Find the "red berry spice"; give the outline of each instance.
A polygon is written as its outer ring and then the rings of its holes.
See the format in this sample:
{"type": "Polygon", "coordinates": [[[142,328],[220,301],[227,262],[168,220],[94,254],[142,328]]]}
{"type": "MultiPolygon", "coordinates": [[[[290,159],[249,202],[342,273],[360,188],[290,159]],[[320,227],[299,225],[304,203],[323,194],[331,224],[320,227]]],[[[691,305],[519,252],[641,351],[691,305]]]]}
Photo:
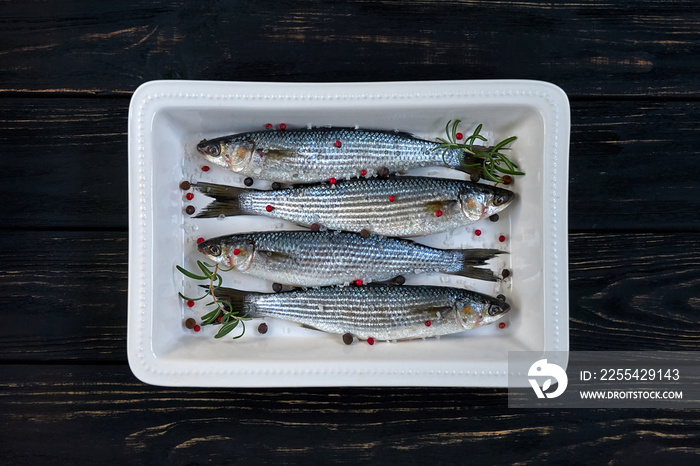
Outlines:
{"type": "Polygon", "coordinates": [[[367,338],[367,342],[369,345],[373,345],[375,341],[374,338],[370,337],[367,338]]]}
{"type": "Polygon", "coordinates": [[[443,213],[441,210],[437,210],[435,213],[436,217],[441,217],[443,213]]]}
{"type": "Polygon", "coordinates": [[[270,123],[267,123],[265,126],[266,129],[270,129],[274,126],[270,123]]]}
{"type": "Polygon", "coordinates": [[[480,236],[482,232],[480,232],[482,231],[478,229],[477,230],[476,229],[474,233],[476,236],[480,236]]]}
{"type": "Polygon", "coordinates": [[[363,281],[360,279],[356,279],[354,283],[358,286],[362,286],[363,285],[363,281]]]}
{"type": "Polygon", "coordinates": [[[425,325],[426,327],[430,327],[431,326],[431,322],[432,321],[429,320],[425,321],[425,325]]]}
{"type": "Polygon", "coordinates": [[[210,167],[205,165],[201,167],[202,171],[207,172],[210,170],[210,167]]]}
{"type": "Polygon", "coordinates": [[[339,148],[340,148],[342,144],[340,140],[336,140],[335,142],[335,146],[339,148]]]}
{"type": "Polygon", "coordinates": [[[218,316],[217,318],[217,322],[221,322],[222,318],[222,316],[218,316]]]}
{"type": "Polygon", "coordinates": [[[275,208],[271,205],[267,205],[266,207],[266,211],[269,212],[273,211],[274,209],[275,208]]]}
{"type": "Polygon", "coordinates": [[[192,193],[187,193],[186,195],[186,199],[188,200],[192,200],[194,198],[194,194],[192,193]]]}
{"type": "Polygon", "coordinates": [[[395,197],[394,195],[390,195],[389,200],[390,202],[394,202],[395,201],[395,197]]]}
{"type": "Polygon", "coordinates": [[[455,137],[458,141],[459,140],[463,139],[463,134],[461,132],[457,132],[459,133],[456,133],[455,137]]]}
{"type": "Polygon", "coordinates": [[[335,185],[337,183],[337,179],[333,177],[332,176],[329,180],[329,182],[331,185],[335,185]]]}
{"type": "Polygon", "coordinates": [[[360,171],[360,176],[364,176],[363,177],[367,175],[367,170],[364,169],[360,171]]]}
{"type": "Polygon", "coordinates": [[[506,239],[507,238],[503,235],[500,235],[498,239],[500,242],[504,242],[506,239]]]}
{"type": "Polygon", "coordinates": [[[201,237],[197,239],[197,244],[199,244],[203,242],[205,240],[203,239],[205,238],[201,237]]]}
{"type": "Polygon", "coordinates": [[[504,322],[500,322],[502,323],[499,323],[498,327],[501,329],[503,329],[507,326],[506,325],[504,322]]]}
{"type": "Polygon", "coordinates": [[[241,249],[235,248],[233,252],[234,255],[239,255],[241,251],[239,250],[241,249]]]}
{"type": "Polygon", "coordinates": [[[189,307],[193,307],[195,305],[194,301],[190,300],[187,301],[187,306],[189,307]]]}
{"type": "Polygon", "coordinates": [[[282,123],[279,125],[279,129],[282,130],[286,130],[287,127],[286,124],[282,123]]]}
{"type": "Polygon", "coordinates": [[[200,325],[195,325],[193,329],[195,332],[199,332],[201,329],[200,325]]]}

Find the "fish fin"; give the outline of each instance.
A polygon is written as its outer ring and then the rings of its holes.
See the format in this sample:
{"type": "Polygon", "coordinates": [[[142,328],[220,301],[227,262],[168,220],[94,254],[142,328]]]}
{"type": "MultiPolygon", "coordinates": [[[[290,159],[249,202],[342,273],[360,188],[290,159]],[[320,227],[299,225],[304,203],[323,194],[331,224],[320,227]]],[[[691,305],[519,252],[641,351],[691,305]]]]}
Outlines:
{"type": "Polygon", "coordinates": [[[232,186],[203,182],[198,182],[196,183],[192,183],[191,186],[207,196],[217,199],[237,199],[241,191],[248,191],[248,188],[240,188],[232,186]]]}
{"type": "Polygon", "coordinates": [[[242,188],[202,182],[192,184],[193,187],[202,193],[214,199],[200,212],[194,218],[213,218],[221,215],[228,216],[240,215],[245,213],[240,209],[239,196],[242,192],[251,190],[242,188]]]}
{"type": "Polygon", "coordinates": [[[387,280],[377,281],[373,281],[365,285],[369,286],[399,286],[405,284],[405,278],[400,275],[398,276],[387,280]]]}
{"type": "Polygon", "coordinates": [[[498,281],[498,278],[492,270],[484,268],[478,268],[478,266],[484,265],[495,256],[505,252],[495,249],[468,249],[466,250],[456,250],[462,257],[462,267],[454,274],[461,276],[487,281],[498,281]]]}
{"type": "MultiPolygon", "coordinates": [[[[237,290],[232,288],[221,287],[215,290],[216,299],[219,301],[225,301],[231,305],[231,310],[238,316],[246,316],[255,317],[254,313],[255,309],[253,304],[250,299],[252,296],[260,293],[237,290]]],[[[205,285],[199,285],[203,288],[209,289],[209,287],[205,285]]]]}
{"type": "Polygon", "coordinates": [[[270,149],[264,152],[264,156],[271,159],[275,159],[282,160],[289,157],[295,155],[295,151],[291,149],[270,149]]]}
{"type": "Polygon", "coordinates": [[[438,211],[444,212],[448,210],[450,206],[454,205],[459,201],[455,200],[446,200],[444,201],[440,201],[430,202],[425,204],[425,208],[428,213],[432,215],[437,215],[438,211]]]}
{"type": "Polygon", "coordinates": [[[291,255],[280,251],[257,250],[257,252],[265,255],[270,261],[275,262],[285,262],[290,259],[291,255]]]}
{"type": "Polygon", "coordinates": [[[300,323],[299,326],[305,329],[307,329],[317,331],[323,331],[319,329],[308,324],[300,323]]]}
{"type": "Polygon", "coordinates": [[[433,318],[438,318],[438,316],[443,316],[453,311],[453,308],[448,306],[442,306],[440,307],[429,307],[425,308],[425,312],[429,313],[432,319],[433,318]]]}

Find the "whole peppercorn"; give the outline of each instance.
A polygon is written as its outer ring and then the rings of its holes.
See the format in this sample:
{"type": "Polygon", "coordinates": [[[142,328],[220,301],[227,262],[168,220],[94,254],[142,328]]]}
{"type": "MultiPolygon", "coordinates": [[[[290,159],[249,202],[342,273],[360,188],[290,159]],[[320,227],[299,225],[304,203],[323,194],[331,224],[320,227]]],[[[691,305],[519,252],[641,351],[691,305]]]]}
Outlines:
{"type": "Polygon", "coordinates": [[[342,335],[343,342],[347,345],[349,345],[353,343],[353,337],[350,333],[346,333],[342,335]]]}
{"type": "Polygon", "coordinates": [[[254,182],[253,178],[249,177],[246,177],[244,180],[244,185],[248,187],[252,186],[254,183],[254,182]]]}
{"type": "Polygon", "coordinates": [[[182,181],[179,186],[180,188],[181,189],[185,191],[189,190],[191,187],[191,185],[189,181],[182,181]]]}
{"type": "Polygon", "coordinates": [[[195,207],[191,205],[189,205],[185,208],[185,212],[189,215],[191,215],[195,213],[195,207]]]}
{"type": "Polygon", "coordinates": [[[283,285],[279,283],[273,283],[272,288],[275,293],[278,293],[282,291],[283,287],[283,285]]]}
{"type": "Polygon", "coordinates": [[[263,322],[258,327],[258,332],[261,334],[266,334],[268,330],[268,326],[267,324],[263,322]]]}
{"type": "Polygon", "coordinates": [[[196,320],[193,318],[187,318],[185,322],[185,325],[187,329],[192,329],[194,328],[196,324],[196,320]]]}

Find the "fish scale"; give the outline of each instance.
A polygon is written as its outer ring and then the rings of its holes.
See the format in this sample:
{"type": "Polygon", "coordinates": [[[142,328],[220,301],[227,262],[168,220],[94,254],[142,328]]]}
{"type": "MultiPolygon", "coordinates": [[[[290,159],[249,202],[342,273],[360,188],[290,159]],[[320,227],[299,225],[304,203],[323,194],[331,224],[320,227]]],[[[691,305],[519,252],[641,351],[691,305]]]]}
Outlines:
{"type": "Polygon", "coordinates": [[[233,265],[236,270],[261,278],[289,285],[310,287],[349,283],[358,279],[369,282],[392,279],[396,276],[410,274],[418,270],[446,272],[479,279],[495,281],[496,277],[489,268],[479,268],[501,251],[493,249],[442,250],[425,246],[406,240],[372,236],[365,238],[355,233],[293,231],[236,234],[208,239],[198,244],[199,251],[225,267],[233,265]]]}
{"type": "Polygon", "coordinates": [[[509,311],[509,306],[501,300],[468,290],[444,287],[418,286],[396,287],[329,287],[272,294],[246,292],[224,288],[217,293],[220,298],[229,300],[235,310],[247,308],[251,317],[274,317],[294,322],[327,332],[339,334],[350,333],[362,339],[395,340],[430,337],[462,332],[495,322],[509,311]]]}
{"type": "Polygon", "coordinates": [[[365,229],[373,233],[389,236],[421,236],[453,229],[492,215],[504,209],[515,196],[512,192],[492,186],[464,181],[421,177],[396,177],[387,179],[377,178],[340,181],[334,185],[325,184],[307,185],[272,191],[251,190],[197,182],[193,186],[216,200],[199,213],[196,217],[216,217],[220,215],[253,214],[288,220],[307,227],[316,223],[329,229],[358,232],[365,229]]]}
{"type": "Polygon", "coordinates": [[[202,141],[198,146],[198,151],[211,161],[246,176],[252,176],[273,181],[290,183],[299,182],[316,182],[332,178],[345,179],[358,176],[363,168],[370,175],[377,173],[379,169],[386,168],[393,172],[404,172],[408,169],[427,166],[447,166],[464,171],[472,170],[459,162],[464,153],[458,149],[445,151],[435,150],[439,143],[418,138],[408,133],[395,131],[377,131],[341,128],[314,128],[279,131],[260,131],[243,133],[202,141]],[[336,147],[336,141],[340,141],[341,147],[336,147]],[[242,146],[244,152],[238,152],[242,146]],[[215,153],[211,147],[216,147],[215,153]]]}

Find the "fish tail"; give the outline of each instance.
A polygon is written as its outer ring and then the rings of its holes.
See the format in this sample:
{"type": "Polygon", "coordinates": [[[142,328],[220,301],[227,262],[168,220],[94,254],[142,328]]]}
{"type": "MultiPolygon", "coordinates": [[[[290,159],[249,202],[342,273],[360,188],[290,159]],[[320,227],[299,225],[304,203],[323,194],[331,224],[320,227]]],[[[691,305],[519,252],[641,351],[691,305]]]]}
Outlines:
{"type": "MultiPolygon", "coordinates": [[[[483,176],[484,172],[483,158],[476,157],[472,154],[462,151],[451,156],[447,159],[448,165],[457,170],[471,175],[472,174],[483,176]]],[[[477,152],[487,152],[493,148],[490,147],[474,146],[474,150],[477,152]]]]}
{"type": "Polygon", "coordinates": [[[456,251],[461,257],[461,268],[455,273],[457,275],[480,280],[489,281],[497,281],[498,278],[493,271],[487,268],[479,268],[488,262],[487,261],[493,258],[497,255],[504,252],[496,249],[468,249],[456,251]]]}
{"type": "MultiPolygon", "coordinates": [[[[251,297],[257,293],[252,292],[242,291],[231,288],[226,288],[222,287],[215,290],[216,301],[224,302],[230,305],[230,309],[236,316],[243,317],[247,316],[254,317],[254,306],[251,297]]],[[[228,306],[222,303],[222,307],[226,307],[228,310],[228,306]]]]}
{"type": "Polygon", "coordinates": [[[191,184],[197,190],[214,199],[206,206],[194,218],[213,218],[221,215],[228,216],[232,216],[244,214],[240,207],[239,196],[244,191],[247,189],[204,182],[200,182],[191,184]]]}

